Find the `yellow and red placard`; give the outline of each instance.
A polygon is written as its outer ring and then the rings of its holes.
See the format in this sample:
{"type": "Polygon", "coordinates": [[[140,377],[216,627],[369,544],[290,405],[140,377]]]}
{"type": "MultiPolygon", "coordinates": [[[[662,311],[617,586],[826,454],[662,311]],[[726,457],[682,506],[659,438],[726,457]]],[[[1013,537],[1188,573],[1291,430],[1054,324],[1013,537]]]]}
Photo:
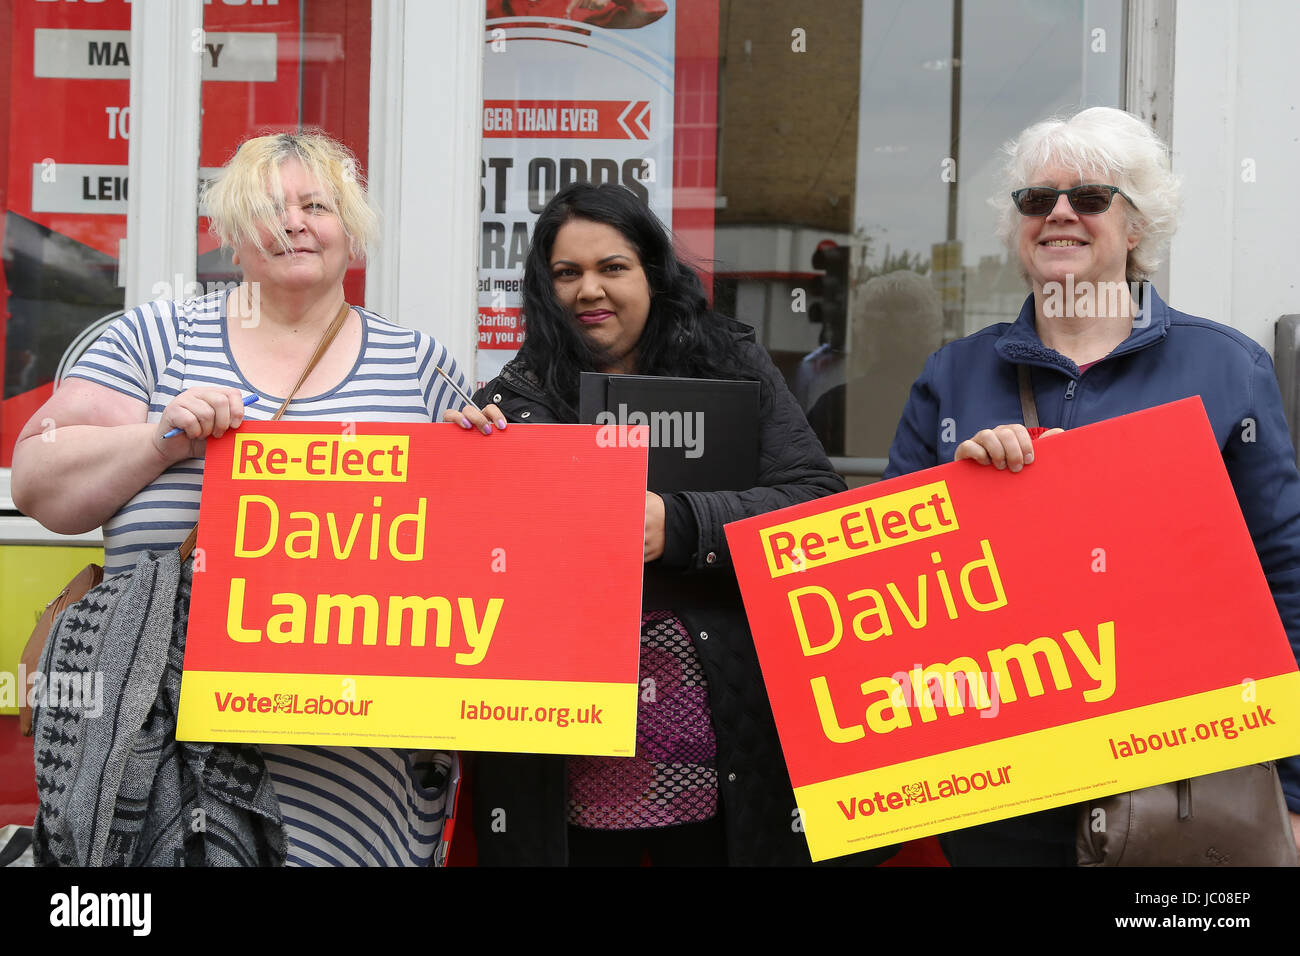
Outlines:
{"type": "Polygon", "coordinates": [[[249,423],[208,444],[178,728],[179,739],[618,755],[634,753],[639,645],[646,450],[599,441],[597,426],[538,425],[510,428],[487,439],[447,424],[280,423],[249,423]]]}
{"type": "Polygon", "coordinates": [[[1015,475],[967,462],[951,464],[728,525],[727,533],[812,856],[817,860],[1300,752],[1300,675],[1198,397],[1075,430],[1037,443],[1036,462],[1015,475]]]}

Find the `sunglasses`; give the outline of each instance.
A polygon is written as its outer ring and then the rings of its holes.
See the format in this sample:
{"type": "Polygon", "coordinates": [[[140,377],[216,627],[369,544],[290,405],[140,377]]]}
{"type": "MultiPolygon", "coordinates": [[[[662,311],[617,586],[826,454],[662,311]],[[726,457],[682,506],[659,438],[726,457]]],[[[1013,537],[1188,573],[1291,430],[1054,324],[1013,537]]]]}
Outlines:
{"type": "Polygon", "coordinates": [[[1055,208],[1059,196],[1064,194],[1075,213],[1082,215],[1095,215],[1107,212],[1116,194],[1122,195],[1136,209],[1134,202],[1116,186],[1101,184],[1085,184],[1067,189],[1055,189],[1048,187],[1024,187],[1011,193],[1014,204],[1021,215],[1032,217],[1047,216],[1055,208]]]}

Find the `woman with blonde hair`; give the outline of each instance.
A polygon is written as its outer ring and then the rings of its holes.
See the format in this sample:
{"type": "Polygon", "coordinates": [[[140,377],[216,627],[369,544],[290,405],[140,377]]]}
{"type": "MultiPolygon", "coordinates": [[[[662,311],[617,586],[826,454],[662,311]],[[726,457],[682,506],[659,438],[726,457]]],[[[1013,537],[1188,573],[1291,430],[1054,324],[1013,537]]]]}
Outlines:
{"type": "MultiPolygon", "coordinates": [[[[343,280],[348,266],[365,254],[377,234],[377,219],[350,151],[321,133],[303,132],[262,136],[246,141],[205,190],[212,230],[244,274],[239,287],[180,301],[155,301],[130,310],[108,328],[21,432],[14,452],[12,494],[18,508],[58,533],[85,532],[103,524],[107,576],[131,570],[140,554],[177,548],[197,521],[206,441],[248,420],[270,420],[320,345],[324,349],[286,408],[285,420],[437,422],[455,397],[438,366],[464,388],[456,363],[438,341],[345,302],[343,280]],[[57,422],[57,441],[42,441],[41,422],[57,422]]],[[[269,859],[294,865],[428,865],[436,851],[454,763],[453,755],[425,751],[268,745],[259,748],[283,819],[284,852],[269,859]]]]}

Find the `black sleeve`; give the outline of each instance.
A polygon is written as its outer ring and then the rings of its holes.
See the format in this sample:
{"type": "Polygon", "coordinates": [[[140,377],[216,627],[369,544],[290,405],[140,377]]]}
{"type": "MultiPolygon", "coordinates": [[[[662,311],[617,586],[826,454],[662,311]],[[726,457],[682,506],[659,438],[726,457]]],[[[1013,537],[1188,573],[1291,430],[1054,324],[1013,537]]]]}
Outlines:
{"type": "Polygon", "coordinates": [[[698,539],[698,529],[695,518],[690,506],[681,494],[670,493],[662,495],[665,507],[665,550],[659,561],[664,568],[675,570],[684,570],[692,566],[695,544],[698,539]]]}

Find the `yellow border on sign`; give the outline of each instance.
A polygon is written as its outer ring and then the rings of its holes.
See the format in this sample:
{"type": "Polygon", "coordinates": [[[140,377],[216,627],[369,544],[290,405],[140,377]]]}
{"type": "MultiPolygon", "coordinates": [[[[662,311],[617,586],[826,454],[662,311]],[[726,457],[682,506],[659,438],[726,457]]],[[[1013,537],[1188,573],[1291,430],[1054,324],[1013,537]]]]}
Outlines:
{"type": "Polygon", "coordinates": [[[1300,672],[1294,672],[1016,736],[797,788],[795,792],[812,858],[816,861],[1175,780],[1300,753],[1300,672]],[[1116,758],[1122,740],[1132,749],[1131,735],[1146,738],[1153,734],[1161,741],[1158,750],[1147,743],[1145,753],[1116,758]],[[1259,715],[1261,708],[1274,723],[1243,731],[1243,714],[1259,715]],[[1209,723],[1231,716],[1233,740],[1209,723]],[[1165,732],[1180,743],[1167,746],[1165,732]],[[1197,737],[1198,724],[1209,736],[1197,737]]]}
{"type": "Polygon", "coordinates": [[[634,755],[638,683],[619,683],[452,678],[188,671],[183,673],[176,739],[181,740],[353,746],[379,746],[620,756],[634,755]],[[482,718],[475,713],[486,704],[493,716],[482,718]],[[298,712],[276,710],[277,702],[298,712]]]}

